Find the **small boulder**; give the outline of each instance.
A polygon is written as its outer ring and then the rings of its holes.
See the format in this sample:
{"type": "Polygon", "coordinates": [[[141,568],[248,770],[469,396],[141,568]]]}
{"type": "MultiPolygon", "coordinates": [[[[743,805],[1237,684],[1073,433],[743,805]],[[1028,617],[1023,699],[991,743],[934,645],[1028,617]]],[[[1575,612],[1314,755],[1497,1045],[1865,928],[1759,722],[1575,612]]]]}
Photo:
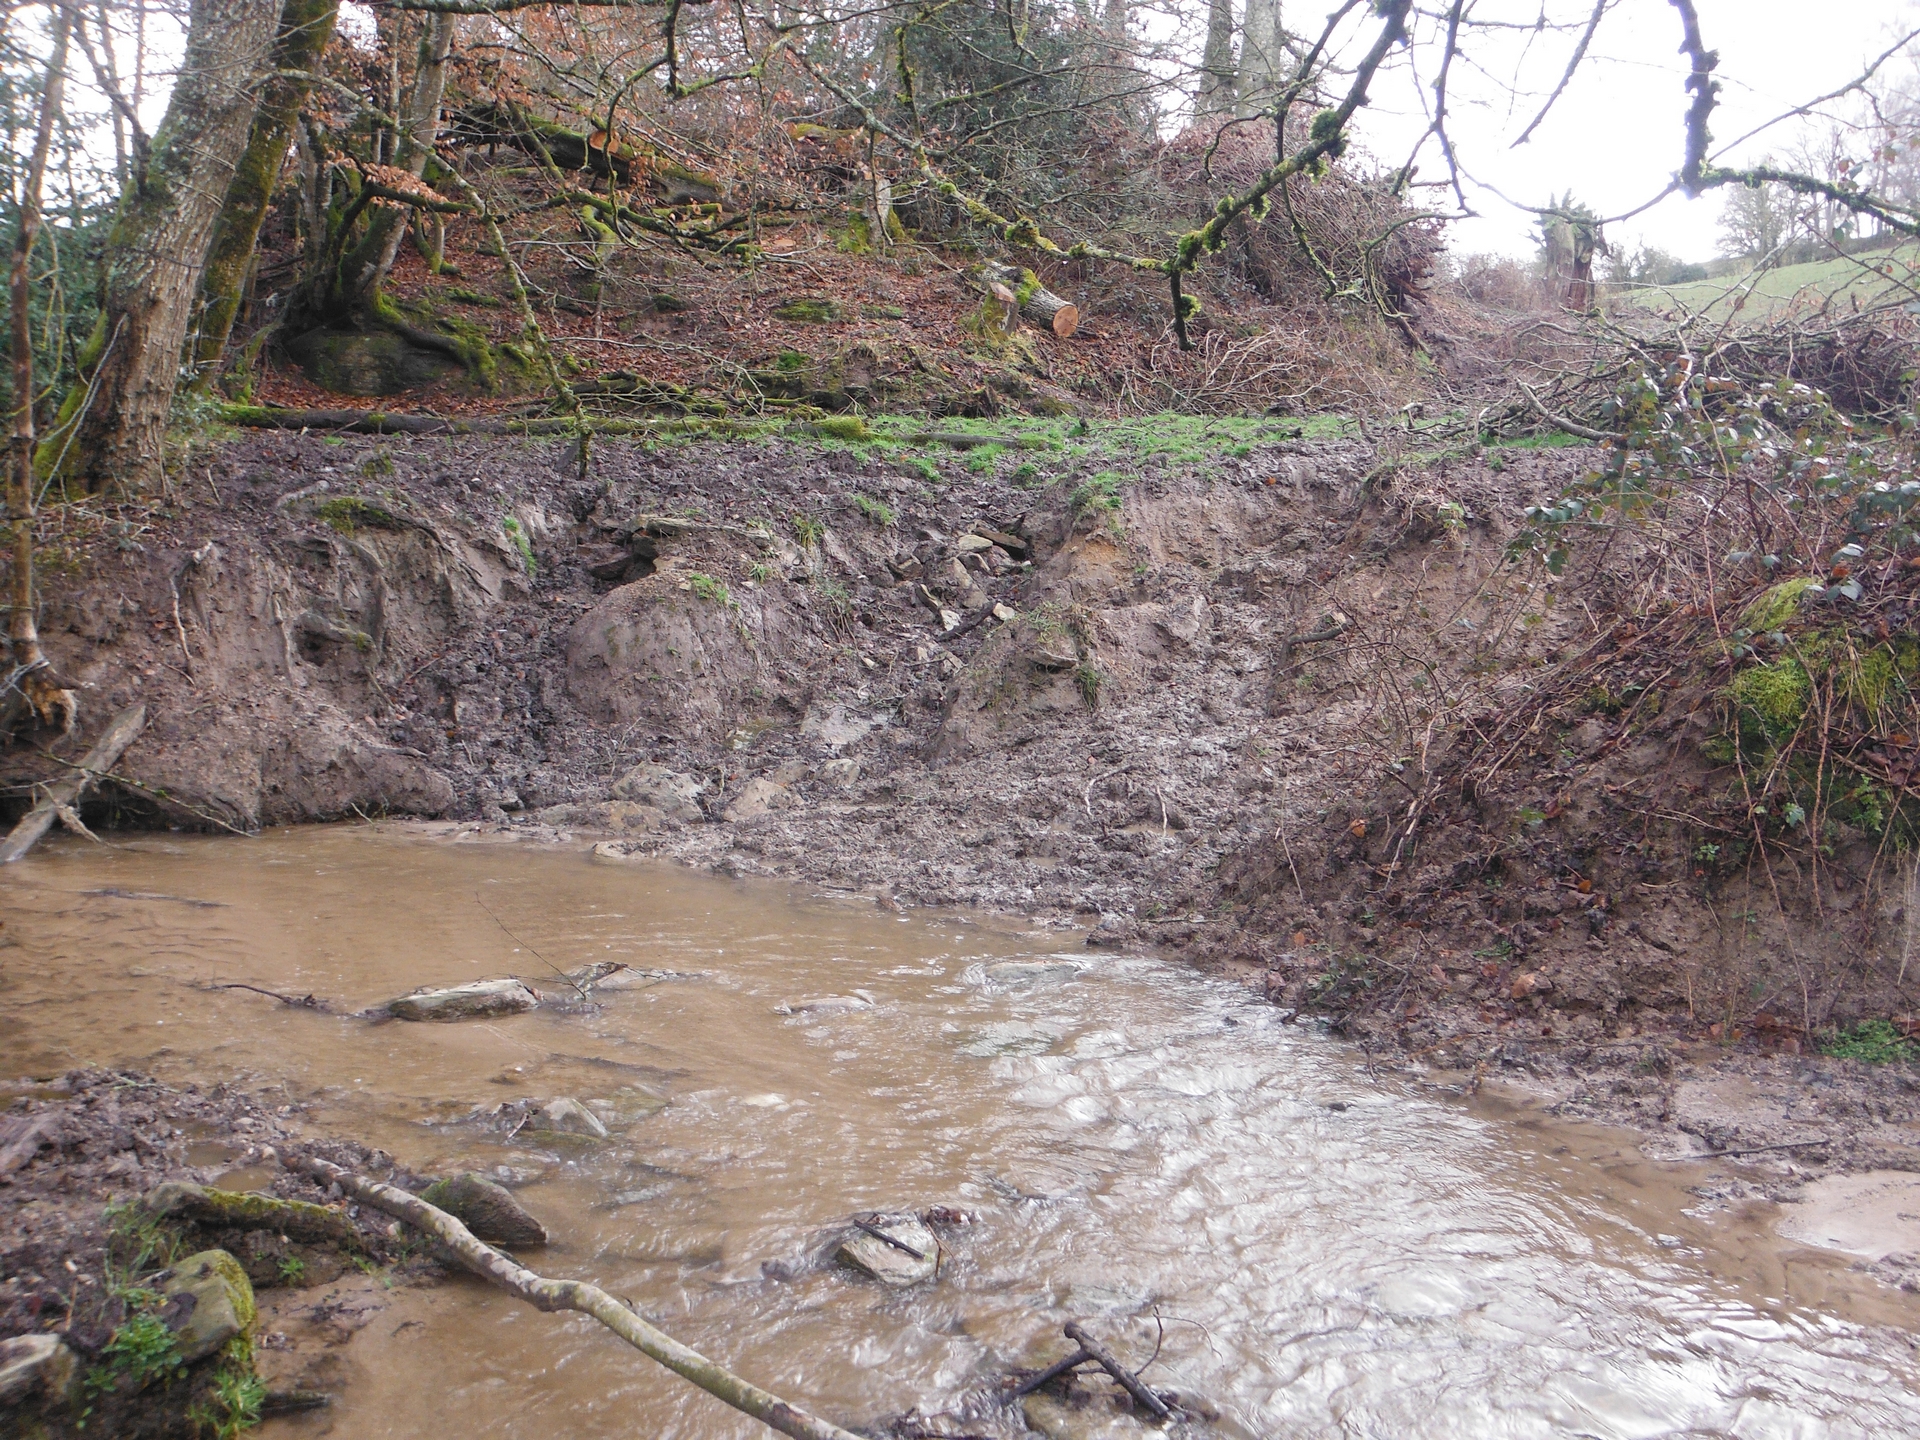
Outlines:
{"type": "Polygon", "coordinates": [[[666,1096],[646,1086],[634,1084],[621,1087],[607,1097],[590,1100],[587,1106],[611,1129],[623,1129],[667,1108],[670,1102],[666,1096]]]}
{"type": "Polygon", "coordinates": [[[764,777],[757,777],[746,782],[724,811],[724,818],[731,823],[759,817],[772,811],[789,808],[796,802],[788,788],[764,777]]]}
{"type": "Polygon", "coordinates": [[[936,1269],[938,1246],[932,1231],[915,1215],[906,1214],[877,1216],[867,1224],[899,1243],[893,1244],[864,1229],[854,1228],[836,1247],[833,1259],[863,1275],[891,1286],[905,1287],[933,1278],[936,1269]]]}
{"type": "Polygon", "coordinates": [[[541,998],[519,979],[508,978],[480,981],[454,987],[420,990],[391,1001],[385,1008],[393,1018],[406,1021],[453,1021],[527,1012],[538,1007],[541,998]]]}
{"type": "Polygon", "coordinates": [[[548,1244],[548,1230],[500,1185],[476,1172],[467,1172],[432,1183],[419,1198],[454,1216],[481,1241],[511,1246],[538,1246],[548,1244]]]}
{"type": "Polygon", "coordinates": [[[1014,561],[1022,561],[1028,559],[1030,554],[1030,546],[1027,541],[1018,536],[1002,530],[983,528],[973,533],[1004,549],[1014,561]]]}
{"type": "Polygon", "coordinates": [[[227,1251],[215,1249],[197,1253],[175,1264],[160,1280],[159,1287],[164,1302],[158,1314],[174,1334],[181,1361],[189,1365],[218,1351],[231,1340],[249,1331],[256,1315],[253,1289],[240,1262],[227,1251]]]}
{"type": "Polygon", "coordinates": [[[823,763],[816,772],[816,778],[823,785],[836,789],[844,789],[855,783],[859,777],[861,769],[860,759],[853,757],[842,757],[823,763]]]}
{"type": "Polygon", "coordinates": [[[686,822],[698,822],[705,818],[698,802],[707,787],[704,779],[649,762],[637,765],[620,777],[612,788],[613,798],[652,807],[667,816],[686,822]]]}
{"type": "Polygon", "coordinates": [[[982,553],[992,549],[995,542],[981,535],[969,533],[960,537],[955,546],[961,554],[982,553]]]}
{"type": "Polygon", "coordinates": [[[526,1128],[535,1132],[564,1135],[599,1140],[607,1139],[610,1133],[600,1119],[578,1100],[567,1096],[551,1100],[533,1112],[527,1120],[526,1128]]]}
{"type": "Polygon", "coordinates": [[[0,1408],[11,1409],[37,1399],[44,1404],[58,1405],[70,1399],[78,1373],[77,1358],[59,1337],[45,1334],[25,1334],[0,1341],[0,1408]]]}

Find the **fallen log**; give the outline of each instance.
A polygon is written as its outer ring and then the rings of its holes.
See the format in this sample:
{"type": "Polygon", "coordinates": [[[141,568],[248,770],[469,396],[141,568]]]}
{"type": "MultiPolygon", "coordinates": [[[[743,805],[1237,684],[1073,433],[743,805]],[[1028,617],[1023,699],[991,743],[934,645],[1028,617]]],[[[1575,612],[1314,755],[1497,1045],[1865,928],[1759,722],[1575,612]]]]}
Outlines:
{"type": "MultiPolygon", "coordinates": [[[[579,427],[573,418],[526,419],[491,417],[451,417],[428,414],[397,414],[392,412],[226,405],[220,411],[225,423],[248,428],[382,435],[399,434],[426,436],[491,435],[534,436],[575,434],[579,427]]],[[[597,419],[592,424],[595,436],[760,433],[766,426],[714,419],[662,418],[652,419],[597,419]]]]}
{"type": "Polygon", "coordinates": [[[594,1317],[626,1342],[724,1402],[795,1440],[861,1440],[850,1432],[814,1416],[735,1375],[649,1324],[613,1296],[588,1282],[545,1279],[475,1238],[461,1221],[405,1191],[365,1178],[317,1157],[278,1156],[284,1166],[332,1185],[440,1240],[467,1269],[544,1312],[568,1310],[594,1317]]]}
{"type": "Polygon", "coordinates": [[[976,283],[991,294],[996,285],[1012,293],[1021,314],[1062,340],[1071,338],[1078,326],[1079,312],[1076,306],[1043,286],[1033,271],[997,262],[986,262],[975,271],[976,283]]]}
{"type": "Polygon", "coordinates": [[[967,450],[989,446],[997,446],[1017,450],[1040,450],[1049,448],[1053,441],[1042,437],[956,432],[921,431],[909,434],[906,438],[909,444],[942,444],[954,449],[967,450]]]}
{"type": "Polygon", "coordinates": [[[362,1240],[347,1216],[324,1206],[256,1193],[233,1192],[189,1182],[167,1181],[146,1193],[138,1204],[145,1213],[159,1219],[179,1221],[215,1229],[270,1230],[297,1241],[338,1246],[353,1250],[362,1248],[362,1240]]]}
{"type": "Polygon", "coordinates": [[[0,845],[0,865],[13,863],[28,853],[63,813],[73,814],[78,801],[104,771],[110,770],[144,727],[146,712],[144,704],[137,704],[119,712],[73,772],[44,786],[42,797],[13,828],[0,845]]]}
{"type": "Polygon", "coordinates": [[[605,135],[597,130],[591,137],[534,115],[527,107],[512,101],[501,102],[477,100],[452,114],[451,137],[458,144],[496,146],[504,143],[568,171],[590,170],[600,176],[612,175],[621,184],[631,183],[634,157],[630,147],[616,142],[610,146],[605,135]]]}

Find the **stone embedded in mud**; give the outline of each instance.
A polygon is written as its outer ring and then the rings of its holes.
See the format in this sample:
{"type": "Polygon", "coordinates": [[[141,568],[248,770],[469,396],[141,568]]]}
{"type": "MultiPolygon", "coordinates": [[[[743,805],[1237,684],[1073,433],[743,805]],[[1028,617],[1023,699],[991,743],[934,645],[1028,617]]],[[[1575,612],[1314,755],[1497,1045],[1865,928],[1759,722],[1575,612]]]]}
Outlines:
{"type": "Polygon", "coordinates": [[[775,810],[789,808],[797,802],[787,788],[763,777],[756,777],[745,784],[724,811],[724,818],[731,823],[758,817],[775,810]]]}
{"type": "Polygon", "coordinates": [[[549,1237],[546,1228],[499,1184],[472,1171],[436,1181],[422,1193],[420,1199],[454,1216],[483,1242],[513,1246],[547,1245],[549,1237]]]}
{"type": "Polygon", "coordinates": [[[957,548],[962,554],[986,552],[992,548],[995,542],[978,534],[969,533],[960,537],[956,544],[957,548]]]}
{"type": "Polygon", "coordinates": [[[859,759],[854,757],[843,757],[823,763],[816,772],[816,778],[824,785],[837,789],[850,787],[859,777],[861,766],[859,759]]]}
{"type": "Polygon", "coordinates": [[[540,1002],[538,994],[517,978],[480,981],[454,987],[417,991],[389,1002],[385,1009],[393,1018],[406,1021],[452,1021],[526,1012],[537,1008],[540,1002]]]}
{"type": "Polygon", "coordinates": [[[649,762],[635,766],[619,778],[611,788],[615,800],[635,802],[654,808],[664,815],[686,822],[698,822],[705,818],[698,799],[708,789],[704,779],[649,762]]]}
{"type": "Polygon", "coordinates": [[[578,1100],[567,1097],[559,1097],[548,1102],[530,1115],[526,1127],[531,1131],[599,1140],[608,1138],[609,1132],[603,1122],[578,1100]]]}
{"type": "Polygon", "coordinates": [[[1020,537],[997,529],[981,528],[972,533],[1004,549],[1013,560],[1020,561],[1028,559],[1030,554],[1030,544],[1020,537]]]}
{"type": "Polygon", "coordinates": [[[855,1229],[839,1243],[834,1252],[835,1261],[884,1284],[903,1287],[931,1279],[935,1273],[938,1249],[934,1233],[915,1215],[884,1215],[870,1220],[868,1224],[918,1253],[919,1258],[865,1230],[855,1229]]]}
{"type": "Polygon", "coordinates": [[[162,1278],[159,1286],[164,1302],[158,1314],[173,1332],[182,1362],[189,1365],[223,1348],[229,1341],[250,1331],[256,1312],[252,1287],[240,1262],[227,1251],[215,1249],[197,1253],[175,1264],[162,1278]]]}
{"type": "Polygon", "coordinates": [[[59,1337],[43,1334],[25,1334],[0,1341],[0,1407],[11,1409],[39,1397],[43,1403],[56,1405],[72,1400],[78,1373],[77,1358],[59,1337]]]}

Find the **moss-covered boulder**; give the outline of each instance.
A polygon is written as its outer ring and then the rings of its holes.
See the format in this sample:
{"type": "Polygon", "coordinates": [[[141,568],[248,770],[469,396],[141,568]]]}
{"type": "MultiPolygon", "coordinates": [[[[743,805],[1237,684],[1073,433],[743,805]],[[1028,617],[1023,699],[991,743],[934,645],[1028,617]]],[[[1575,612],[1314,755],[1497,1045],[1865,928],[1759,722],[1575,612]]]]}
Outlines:
{"type": "Polygon", "coordinates": [[[366,330],[315,330],[287,344],[287,353],[315,385],[337,394],[368,397],[389,396],[440,383],[463,375],[468,367],[449,354],[412,343],[403,336],[384,329],[366,330]]]}
{"type": "Polygon", "coordinates": [[[344,1214],[324,1206],[257,1193],[233,1192],[187,1182],[170,1181],[155,1187],[142,1198],[141,1208],[156,1218],[184,1222],[212,1229],[270,1230],[296,1240],[358,1248],[358,1234],[344,1214]]]}
{"type": "Polygon", "coordinates": [[[232,1340],[250,1333],[256,1314],[253,1288],[241,1263],[225,1250],[207,1250],[176,1263],[161,1279],[158,1290],[164,1299],[158,1316],[173,1334],[180,1363],[190,1365],[225,1348],[232,1340]]]}
{"type": "Polygon", "coordinates": [[[436,1181],[419,1198],[457,1218],[478,1239],[490,1243],[511,1246],[535,1246],[548,1244],[549,1235],[543,1224],[531,1214],[502,1186],[477,1173],[469,1172],[436,1181]]]}

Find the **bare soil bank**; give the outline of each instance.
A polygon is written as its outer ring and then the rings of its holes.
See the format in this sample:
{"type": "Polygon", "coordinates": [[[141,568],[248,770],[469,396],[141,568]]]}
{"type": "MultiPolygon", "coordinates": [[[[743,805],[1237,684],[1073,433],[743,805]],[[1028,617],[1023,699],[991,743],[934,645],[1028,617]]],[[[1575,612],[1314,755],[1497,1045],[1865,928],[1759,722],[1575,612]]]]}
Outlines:
{"type": "MultiPolygon", "coordinates": [[[[1710,788],[1711,693],[1643,686],[1643,703],[1598,705],[1536,723],[1491,780],[1447,783],[1478,726],[1573,654],[1629,644],[1633,619],[1600,571],[1552,584],[1502,559],[1520,514],[1586,465],[1580,451],[1526,450],[1397,470],[1352,441],[1212,439],[1115,471],[1092,452],[845,446],[779,441],[596,445],[593,481],[579,482],[570,444],[478,438],[419,441],[264,434],[224,444],[160,508],[105,516],[51,585],[43,629],[56,660],[83,684],[91,726],[138,697],[154,715],[92,819],[238,828],[399,812],[607,837],[600,858],[664,856],[738,875],[775,874],[872,893],[881,904],[975,904],[1087,929],[1089,945],[1152,945],[1245,974],[1278,1002],[1325,1017],[1370,1047],[1463,1076],[1521,1068],[1580,1112],[1634,1120],[1695,1149],[1820,1142],[1780,1155],[1817,1164],[1906,1166],[1920,1151],[1908,1074],[1812,1058],[1820,1026],[1905,1011],[1907,919],[1864,836],[1840,836],[1833,886],[1815,895],[1701,864],[1689,810],[1710,788]],[[1689,1083],[1750,1073],[1792,1092],[1779,1106],[1681,1103],[1689,1083]]],[[[28,745],[5,758],[16,787],[53,769],[28,745]]]]}

